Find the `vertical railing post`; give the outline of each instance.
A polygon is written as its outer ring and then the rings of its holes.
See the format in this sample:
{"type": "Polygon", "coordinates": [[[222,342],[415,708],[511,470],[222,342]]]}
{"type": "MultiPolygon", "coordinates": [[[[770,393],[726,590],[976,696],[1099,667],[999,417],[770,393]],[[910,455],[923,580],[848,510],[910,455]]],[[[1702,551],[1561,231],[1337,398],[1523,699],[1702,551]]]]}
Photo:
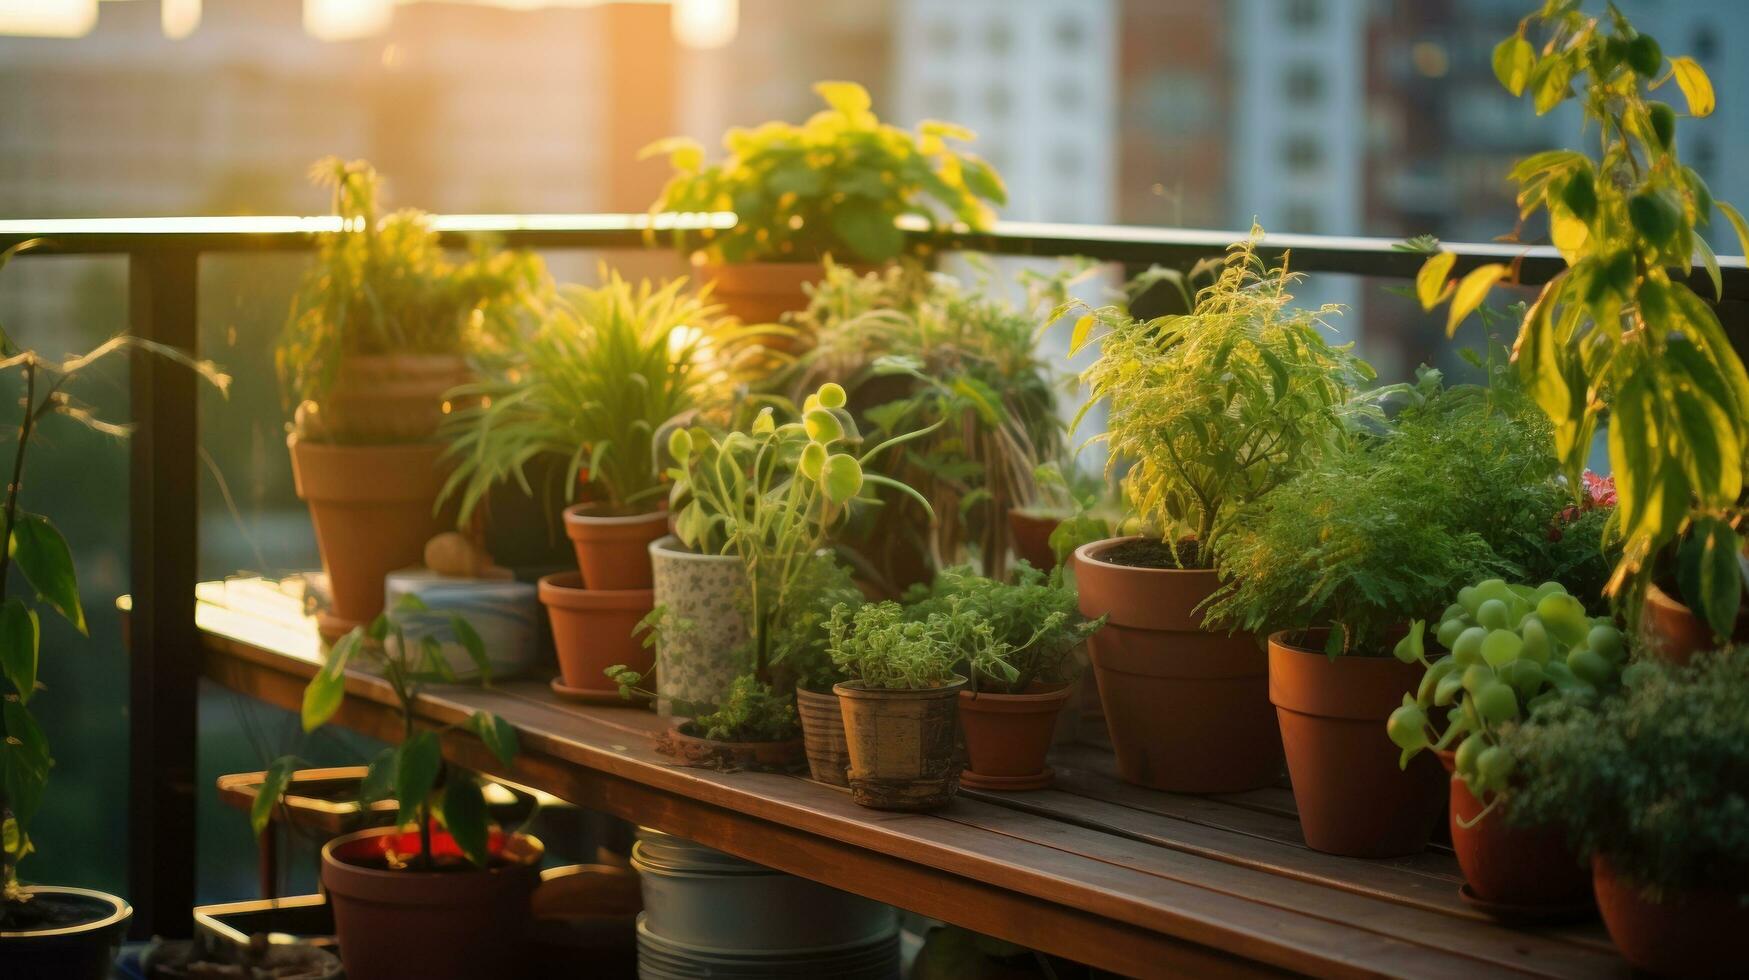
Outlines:
{"type": "MultiPolygon", "coordinates": [[[[135,908],[134,935],[189,936],[194,895],[195,845],[196,712],[200,666],[194,611],[197,568],[197,388],[194,374],[164,359],[135,352],[131,375],[132,417],[136,425],[131,441],[130,554],[132,605],[130,632],[128,898],[135,908]]],[[[197,252],[185,249],[155,249],[131,253],[129,261],[129,307],[132,333],[194,353],[197,348],[197,252]]]]}

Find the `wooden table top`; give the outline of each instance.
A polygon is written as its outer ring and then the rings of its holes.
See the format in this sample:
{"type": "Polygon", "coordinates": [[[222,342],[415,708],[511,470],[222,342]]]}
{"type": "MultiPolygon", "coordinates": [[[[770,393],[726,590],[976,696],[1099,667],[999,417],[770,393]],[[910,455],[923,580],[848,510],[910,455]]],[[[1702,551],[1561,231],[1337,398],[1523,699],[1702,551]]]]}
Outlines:
{"type": "MultiPolygon", "coordinates": [[[[494,710],[518,729],[523,753],[507,770],[467,732],[444,733],[445,755],[457,762],[795,874],[978,931],[1129,976],[1220,976],[1286,972],[1326,976],[1469,977],[1481,976],[1616,977],[1630,974],[1598,923],[1508,929],[1468,906],[1457,895],[1461,877],[1449,850],[1394,860],[1349,859],[1313,852],[1303,844],[1291,794],[1286,788],[1204,797],[1160,793],[1120,782],[1108,751],[1077,745],[1054,752],[1055,784],[1048,790],[1005,793],[963,790],[951,806],[932,814],[891,814],[854,806],[847,791],[795,776],[682,768],[653,749],[664,722],[644,709],[562,702],[541,679],[477,687],[434,687],[419,699],[418,719],[431,727],[451,725],[478,709],[494,710]]],[[[295,711],[320,654],[315,629],[291,591],[259,579],[201,585],[197,612],[205,676],[233,690],[295,711]]],[[[399,733],[386,683],[354,671],[336,723],[383,739],[399,733]]]]}

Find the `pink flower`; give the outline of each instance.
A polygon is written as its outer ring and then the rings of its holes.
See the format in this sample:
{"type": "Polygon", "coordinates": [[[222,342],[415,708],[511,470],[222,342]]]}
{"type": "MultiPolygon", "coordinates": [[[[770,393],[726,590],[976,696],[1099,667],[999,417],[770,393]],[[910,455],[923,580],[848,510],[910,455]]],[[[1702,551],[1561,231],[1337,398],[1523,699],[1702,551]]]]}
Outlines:
{"type": "Polygon", "coordinates": [[[1582,475],[1588,501],[1588,507],[1612,507],[1617,505],[1617,493],[1613,476],[1604,477],[1586,469],[1582,475]]]}

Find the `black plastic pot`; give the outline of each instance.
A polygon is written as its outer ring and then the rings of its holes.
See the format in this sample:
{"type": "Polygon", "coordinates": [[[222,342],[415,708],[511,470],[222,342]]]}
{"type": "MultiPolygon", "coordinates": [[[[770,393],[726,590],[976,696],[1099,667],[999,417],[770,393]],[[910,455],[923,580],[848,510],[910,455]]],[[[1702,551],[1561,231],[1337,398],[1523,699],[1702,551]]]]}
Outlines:
{"type": "Polygon", "coordinates": [[[0,974],[10,980],[107,980],[112,975],[115,958],[132,914],[132,907],[120,898],[93,890],[69,887],[27,886],[22,891],[32,896],[33,903],[54,903],[63,907],[74,924],[0,931],[0,974]]]}

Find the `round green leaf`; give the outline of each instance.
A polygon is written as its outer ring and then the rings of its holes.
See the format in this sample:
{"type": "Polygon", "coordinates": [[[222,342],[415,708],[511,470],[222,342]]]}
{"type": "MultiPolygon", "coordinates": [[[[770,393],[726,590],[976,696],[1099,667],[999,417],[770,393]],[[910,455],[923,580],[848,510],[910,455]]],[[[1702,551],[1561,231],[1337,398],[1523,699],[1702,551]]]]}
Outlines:
{"type": "Polygon", "coordinates": [[[862,468],[855,458],[846,454],[835,454],[826,459],[820,482],[827,497],[833,504],[843,505],[858,495],[863,483],[862,468]]]}

